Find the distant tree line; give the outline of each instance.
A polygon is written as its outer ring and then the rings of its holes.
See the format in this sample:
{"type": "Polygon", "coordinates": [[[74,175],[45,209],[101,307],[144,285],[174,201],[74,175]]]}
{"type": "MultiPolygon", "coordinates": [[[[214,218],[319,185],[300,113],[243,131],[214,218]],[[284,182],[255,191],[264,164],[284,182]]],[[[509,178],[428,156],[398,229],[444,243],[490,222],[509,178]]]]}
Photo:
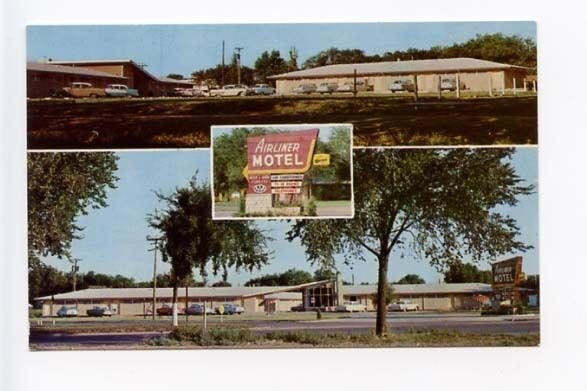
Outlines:
{"type": "MultiPolygon", "coordinates": [[[[309,57],[302,63],[301,68],[305,69],[328,65],[396,61],[467,57],[533,68],[537,66],[537,49],[536,42],[530,38],[525,38],[518,35],[505,35],[501,33],[479,35],[463,43],[456,43],[446,46],[437,45],[427,49],[409,48],[403,50],[387,51],[382,54],[367,55],[362,49],[341,49],[334,47],[329,48],[309,57]]],[[[292,48],[289,52],[289,59],[284,59],[279,50],[264,51],[256,60],[253,68],[241,65],[241,83],[249,85],[256,83],[269,81],[268,76],[298,70],[298,54],[296,49],[292,48]]],[[[236,59],[233,55],[232,62],[227,66],[218,65],[208,69],[193,71],[192,76],[196,81],[206,84],[221,84],[223,79],[225,84],[237,84],[237,66],[236,59]]],[[[167,77],[182,76],[171,74],[167,77]]]]}
{"type": "Polygon", "coordinates": [[[509,36],[499,33],[493,34],[479,34],[474,38],[462,43],[457,43],[447,46],[434,46],[428,49],[409,48],[405,50],[399,50],[372,55],[366,55],[362,49],[346,49],[330,48],[308,58],[302,65],[304,69],[333,64],[350,63],[363,63],[389,61],[401,61],[446,58],[468,57],[535,68],[537,63],[537,49],[535,41],[529,38],[524,38],[517,35],[509,36]]]}

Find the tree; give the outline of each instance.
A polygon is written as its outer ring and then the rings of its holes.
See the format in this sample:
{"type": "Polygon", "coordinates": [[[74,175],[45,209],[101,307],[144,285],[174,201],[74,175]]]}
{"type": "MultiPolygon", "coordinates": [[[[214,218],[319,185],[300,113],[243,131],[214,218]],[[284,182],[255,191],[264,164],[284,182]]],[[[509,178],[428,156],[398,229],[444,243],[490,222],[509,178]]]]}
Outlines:
{"type": "Polygon", "coordinates": [[[177,327],[177,286],[191,276],[193,270],[197,269],[202,277],[206,277],[206,267],[210,265],[215,276],[221,269],[225,276],[229,267],[233,267],[237,270],[246,269],[250,271],[267,263],[270,255],[266,249],[267,239],[262,231],[249,221],[212,221],[211,216],[212,203],[209,184],[205,183],[198,184],[195,175],[186,187],[177,188],[171,195],[157,193],[157,197],[167,205],[164,211],[157,211],[148,217],[150,226],[160,231],[163,240],[159,242],[159,249],[162,254],[162,261],[171,263],[171,274],[173,290],[173,325],[177,327]]]}
{"type": "Polygon", "coordinates": [[[56,153],[29,153],[27,162],[28,172],[28,245],[29,268],[38,265],[39,258],[50,255],[69,259],[71,244],[74,239],[80,239],[83,228],[76,223],[78,216],[88,214],[89,210],[106,207],[107,190],[115,188],[115,183],[118,179],[114,174],[117,168],[117,157],[111,152],[103,153],[60,152],[56,153]]]}
{"type": "Polygon", "coordinates": [[[287,235],[288,240],[300,239],[310,262],[331,268],[335,265],[335,254],[341,254],[347,263],[355,259],[365,259],[365,253],[377,259],[378,275],[376,335],[386,333],[385,299],[388,288],[387,274],[390,255],[410,251],[428,260],[430,264],[439,268],[467,255],[474,261],[495,257],[513,251],[524,251],[530,247],[515,239],[520,232],[515,220],[495,209],[503,205],[516,206],[519,196],[533,192],[533,185],[525,186],[509,161],[515,150],[505,149],[399,150],[370,149],[354,151],[354,187],[355,217],[347,220],[301,220],[294,223],[287,235]]]}
{"type": "Polygon", "coordinates": [[[177,80],[184,80],[184,76],[180,74],[171,73],[166,76],[167,78],[177,80]]]}
{"type": "Polygon", "coordinates": [[[394,284],[424,284],[427,282],[417,274],[407,274],[400,279],[394,284]]]}
{"type": "Polygon", "coordinates": [[[444,282],[449,283],[481,283],[492,284],[492,273],[488,270],[479,270],[476,265],[459,261],[450,264],[448,268],[444,273],[444,282]]]}
{"type": "MultiPolygon", "coordinates": [[[[199,83],[205,84],[211,87],[221,82],[223,71],[222,65],[218,65],[214,67],[202,70],[195,70],[191,75],[196,82],[199,83]]],[[[234,63],[228,67],[224,67],[224,80],[225,84],[236,84],[238,79],[236,66],[234,63]]],[[[241,84],[245,84],[249,85],[254,83],[254,70],[249,67],[241,65],[240,67],[241,77],[241,84]]]]}
{"type": "Polygon", "coordinates": [[[313,281],[312,275],[306,271],[295,269],[290,269],[282,273],[267,274],[256,278],[251,279],[244,284],[246,286],[292,286],[302,284],[313,281]]]}
{"type": "Polygon", "coordinates": [[[297,61],[298,57],[298,52],[296,48],[295,47],[291,47],[289,51],[288,70],[288,72],[290,72],[298,70],[298,65],[297,61]]]}
{"type": "Polygon", "coordinates": [[[264,51],[258,59],[255,62],[254,66],[256,78],[261,81],[266,81],[267,76],[269,76],[284,73],[288,71],[288,65],[285,60],[281,56],[279,50],[272,50],[271,53],[264,51]]]}
{"type": "Polygon", "coordinates": [[[361,49],[339,49],[335,47],[332,47],[319,53],[318,54],[307,59],[302,66],[304,69],[327,65],[338,64],[359,63],[370,62],[371,60],[361,49]]]}

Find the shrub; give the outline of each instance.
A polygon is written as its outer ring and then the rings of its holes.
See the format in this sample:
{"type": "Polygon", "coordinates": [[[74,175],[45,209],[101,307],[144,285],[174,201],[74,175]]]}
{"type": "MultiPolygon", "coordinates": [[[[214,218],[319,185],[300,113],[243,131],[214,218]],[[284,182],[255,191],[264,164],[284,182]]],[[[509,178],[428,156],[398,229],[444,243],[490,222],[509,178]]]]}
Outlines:
{"type": "Polygon", "coordinates": [[[317,208],[316,201],[314,197],[311,197],[310,199],[306,201],[302,207],[302,214],[308,216],[317,216],[317,208]]]}
{"type": "Polygon", "coordinates": [[[250,343],[255,342],[256,338],[250,330],[246,329],[231,328],[227,327],[217,328],[208,328],[205,333],[201,327],[178,327],[171,332],[170,337],[177,341],[184,342],[189,342],[204,346],[211,345],[223,346],[250,343]]]}

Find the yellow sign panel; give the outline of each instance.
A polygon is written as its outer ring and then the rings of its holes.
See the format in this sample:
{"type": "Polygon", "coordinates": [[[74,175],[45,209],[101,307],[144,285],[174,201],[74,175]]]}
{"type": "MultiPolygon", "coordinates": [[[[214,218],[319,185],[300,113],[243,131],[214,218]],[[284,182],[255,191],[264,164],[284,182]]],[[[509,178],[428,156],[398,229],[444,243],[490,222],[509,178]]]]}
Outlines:
{"type": "Polygon", "coordinates": [[[313,157],[313,165],[316,166],[329,166],[330,164],[330,155],[328,154],[315,154],[313,157]]]}

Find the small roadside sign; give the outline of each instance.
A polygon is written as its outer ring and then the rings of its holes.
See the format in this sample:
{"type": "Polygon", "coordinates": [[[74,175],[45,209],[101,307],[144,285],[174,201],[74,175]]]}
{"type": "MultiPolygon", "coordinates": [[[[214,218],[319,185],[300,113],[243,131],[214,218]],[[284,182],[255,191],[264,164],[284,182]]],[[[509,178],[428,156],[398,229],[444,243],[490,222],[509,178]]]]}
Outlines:
{"type": "Polygon", "coordinates": [[[304,178],[304,174],[280,174],[276,175],[271,175],[271,180],[274,181],[290,181],[303,180],[304,178]]]}
{"type": "Polygon", "coordinates": [[[302,185],[302,181],[280,181],[276,182],[271,182],[271,184],[272,188],[285,187],[301,187],[302,185]]]}
{"type": "Polygon", "coordinates": [[[221,316],[224,312],[224,305],[220,305],[217,309],[220,315],[221,313],[221,316]]]}
{"type": "Polygon", "coordinates": [[[271,191],[272,194],[300,194],[301,192],[301,188],[272,188],[271,191]]]}
{"type": "Polygon", "coordinates": [[[328,154],[315,154],[313,157],[313,165],[316,166],[329,166],[330,164],[330,155],[328,154]]]}

